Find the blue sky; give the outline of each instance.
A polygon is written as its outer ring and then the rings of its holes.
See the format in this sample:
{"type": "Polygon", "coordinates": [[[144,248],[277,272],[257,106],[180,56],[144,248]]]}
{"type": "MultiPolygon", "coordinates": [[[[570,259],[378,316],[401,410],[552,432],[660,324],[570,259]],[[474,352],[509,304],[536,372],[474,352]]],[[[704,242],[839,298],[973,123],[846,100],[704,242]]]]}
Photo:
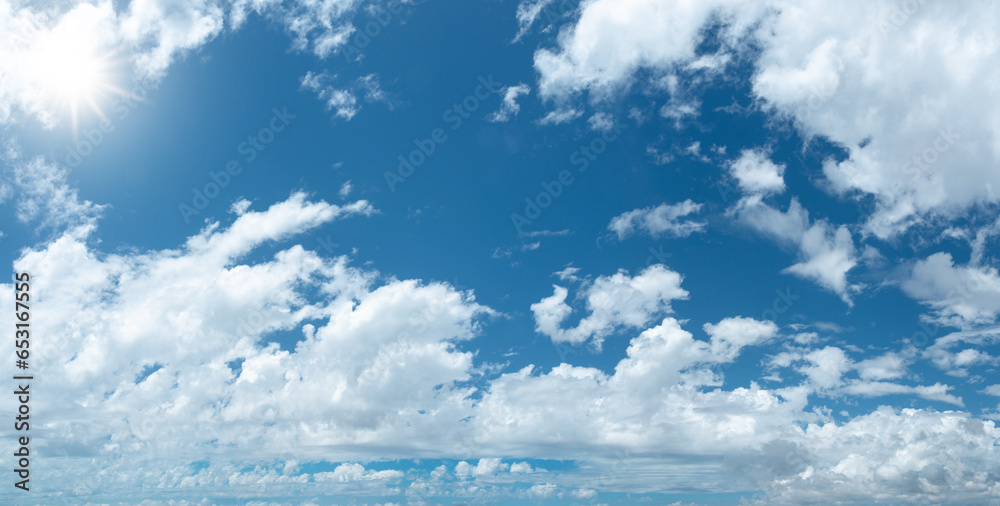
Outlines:
{"type": "Polygon", "coordinates": [[[96,503],[534,503],[779,504],[884,502],[982,504],[1000,496],[998,443],[1000,273],[996,270],[998,158],[996,6],[989,2],[784,2],[608,0],[434,1],[79,1],[52,6],[0,1],[0,127],[2,131],[0,251],[13,270],[33,278],[33,490],[7,489],[5,502],[96,503]]]}

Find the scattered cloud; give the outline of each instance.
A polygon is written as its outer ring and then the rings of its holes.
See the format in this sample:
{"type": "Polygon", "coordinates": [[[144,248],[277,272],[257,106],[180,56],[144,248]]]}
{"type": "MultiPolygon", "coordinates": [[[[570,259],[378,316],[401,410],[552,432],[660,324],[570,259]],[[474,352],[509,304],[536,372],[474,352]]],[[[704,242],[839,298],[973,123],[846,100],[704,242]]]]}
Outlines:
{"type": "Polygon", "coordinates": [[[517,102],[519,96],[526,95],[532,91],[530,87],[522,83],[517,85],[504,88],[502,92],[503,100],[500,109],[487,116],[487,120],[493,122],[506,122],[513,116],[517,116],[520,110],[520,106],[517,102]]]}
{"type": "Polygon", "coordinates": [[[707,227],[707,222],[681,221],[681,218],[700,211],[703,205],[689,200],[671,205],[665,203],[653,208],[640,208],[622,214],[613,218],[607,227],[609,231],[616,233],[619,241],[638,231],[644,232],[655,238],[663,236],[680,237],[687,237],[694,233],[701,232],[707,227]]]}

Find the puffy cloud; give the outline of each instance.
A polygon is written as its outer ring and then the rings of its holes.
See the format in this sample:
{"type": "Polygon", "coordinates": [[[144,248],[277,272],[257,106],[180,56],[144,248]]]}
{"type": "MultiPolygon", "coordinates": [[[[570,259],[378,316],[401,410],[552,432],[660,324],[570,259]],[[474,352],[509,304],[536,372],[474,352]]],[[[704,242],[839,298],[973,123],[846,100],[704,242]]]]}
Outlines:
{"type": "Polygon", "coordinates": [[[766,204],[759,194],[744,197],[730,211],[739,221],[787,246],[793,247],[798,250],[801,261],[785,269],[784,271],[815,282],[839,295],[844,302],[852,306],[851,293],[858,291],[861,287],[848,284],[846,275],[858,262],[852,235],[846,226],[835,227],[823,219],[810,224],[808,213],[794,197],[787,212],[782,212],[766,204]]]}
{"type": "Polygon", "coordinates": [[[396,480],[405,476],[403,472],[396,470],[384,470],[380,471],[366,470],[365,467],[359,464],[354,463],[352,464],[342,464],[330,472],[314,473],[313,478],[317,482],[328,481],[346,482],[363,481],[396,480]]]}
{"type": "MultiPolygon", "coordinates": [[[[934,343],[923,351],[922,356],[933,363],[937,367],[952,376],[963,377],[968,375],[970,369],[976,366],[996,365],[1000,363],[1000,357],[991,355],[983,350],[1000,342],[1000,329],[994,326],[972,331],[955,332],[935,339],[934,343]]],[[[937,326],[927,329],[936,334],[937,326]]]]}
{"type": "Polygon", "coordinates": [[[674,2],[667,4],[653,0],[597,0],[583,4],[578,21],[561,36],[558,48],[538,50],[535,55],[535,67],[539,74],[539,91],[543,97],[560,99],[587,90],[597,97],[606,96],[631,85],[635,71],[643,67],[669,69],[678,64],[696,60],[696,48],[704,35],[703,27],[713,15],[719,15],[734,24],[734,32],[745,26],[745,20],[752,21],[768,6],[736,1],[674,2]],[[737,9],[740,15],[729,15],[722,7],[737,9]]]}
{"type": "MultiPolygon", "coordinates": [[[[473,477],[494,476],[499,472],[504,471],[511,467],[509,464],[502,463],[500,458],[484,458],[479,460],[477,464],[473,466],[464,461],[459,462],[455,467],[455,475],[466,478],[473,477]]],[[[512,468],[511,472],[514,472],[512,468]]]]}
{"type": "Polygon", "coordinates": [[[712,353],[717,356],[730,360],[734,359],[744,347],[758,345],[774,337],[778,331],[778,327],[772,322],[762,322],[743,317],[725,318],[717,324],[705,323],[704,330],[710,337],[710,345],[712,353]]]}
{"type": "MultiPolygon", "coordinates": [[[[250,264],[240,260],[265,242],[279,241],[332,220],[371,211],[364,200],[341,207],[321,202],[308,202],[301,193],[262,212],[247,211],[224,229],[213,223],[179,249],[107,256],[89,249],[80,233],[63,235],[42,249],[25,251],[16,268],[33,273],[34,315],[38,321],[34,369],[61,386],[34,407],[43,412],[59,405],[74,406],[58,436],[38,441],[42,447],[78,446],[88,453],[132,451],[149,446],[176,456],[210,439],[224,447],[260,448],[264,452],[278,452],[283,445],[356,443],[365,431],[395,430],[408,424],[394,417],[413,418],[413,430],[426,431],[419,409],[432,409],[433,398],[452,403],[450,409],[462,409],[467,390],[447,385],[470,378],[472,354],[454,350],[455,341],[471,339],[477,332],[476,318],[492,312],[446,285],[393,280],[374,287],[376,274],[348,267],[346,258],[327,260],[296,245],[278,251],[272,259],[250,264]],[[300,328],[300,341],[284,350],[266,336],[300,328]],[[321,294],[319,301],[305,299],[306,290],[321,294]],[[199,425],[207,417],[219,423],[208,427],[199,425]]],[[[386,443],[407,436],[385,436],[386,443]]]]}
{"type": "MultiPolygon", "coordinates": [[[[1000,102],[973,97],[994,97],[1000,71],[1000,43],[992,33],[1000,15],[1000,3],[971,1],[963,10],[932,2],[852,1],[846,3],[724,0],[661,3],[653,0],[595,0],[582,6],[579,19],[560,36],[557,47],[535,52],[541,97],[564,101],[586,91],[596,100],[629,89],[641,69],[668,75],[708,56],[725,61],[726,54],[753,55],[753,92],[767,109],[792,120],[807,137],[822,136],[848,151],[846,160],[826,159],[823,169],[829,189],[846,196],[871,195],[876,209],[865,225],[868,232],[887,239],[930,216],[952,217],[957,210],[970,208],[979,203],[996,203],[1000,175],[992,169],[1000,157],[1000,124],[996,120],[1000,102]],[[696,49],[710,32],[723,43],[715,55],[699,55],[696,49]]],[[[672,107],[672,116],[694,113],[672,107]]]]}
{"type": "MultiPolygon", "coordinates": [[[[842,396],[875,397],[890,395],[914,395],[929,400],[943,402],[959,406],[964,406],[961,398],[949,393],[954,387],[939,383],[931,385],[908,385],[886,381],[890,379],[902,379],[907,370],[907,360],[902,352],[890,352],[881,356],[856,362],[841,348],[829,346],[820,349],[805,349],[785,351],[771,357],[769,363],[770,368],[793,368],[807,379],[798,388],[805,392],[834,397],[842,396]],[[850,378],[851,372],[857,372],[858,378],[850,378]]],[[[905,350],[905,354],[912,355],[912,350],[905,350]]]]}
{"type": "Polygon", "coordinates": [[[586,307],[590,314],[581,320],[576,327],[569,329],[562,328],[562,322],[574,311],[566,302],[568,289],[554,285],[554,293],[531,306],[537,331],[548,336],[555,342],[582,343],[591,340],[592,345],[599,349],[605,336],[621,328],[637,328],[647,324],[658,315],[671,312],[670,300],[687,298],[688,292],[681,288],[681,276],[657,263],[647,268],[633,278],[623,269],[611,276],[601,276],[584,288],[581,295],[586,299],[586,307]]]}
{"type": "Polygon", "coordinates": [[[654,237],[666,235],[674,237],[686,237],[694,233],[703,231],[707,224],[707,222],[683,221],[679,219],[691,214],[699,212],[703,205],[689,199],[671,206],[665,203],[653,208],[648,207],[633,210],[614,217],[608,225],[608,230],[615,232],[620,240],[626,238],[637,230],[645,232],[654,237]]]}
{"type": "Polygon", "coordinates": [[[934,309],[934,318],[939,324],[966,328],[995,322],[1000,309],[1000,276],[995,268],[975,265],[956,266],[950,254],[942,252],[933,254],[925,259],[916,262],[907,276],[900,285],[904,293],[934,309]]]}
{"type": "Polygon", "coordinates": [[[729,167],[730,172],[744,191],[750,193],[782,193],[785,188],[783,177],[785,165],[778,165],[771,161],[768,154],[760,150],[744,150],[736,160],[732,161],[729,167]]]}
{"type": "MultiPolygon", "coordinates": [[[[580,322],[592,340],[610,327],[637,330],[612,371],[564,364],[548,369],[532,366],[477,381],[474,354],[458,346],[479,334],[479,321],[494,312],[446,284],[394,279],[351,266],[346,258],[326,259],[297,245],[282,245],[271,258],[248,261],[264,243],[280,243],[323,223],[372,211],[364,201],[338,206],[296,195],[261,212],[246,208],[227,226],[212,224],[177,249],[106,254],[87,246],[86,230],[25,251],[15,267],[34,273],[35,367],[48,386],[32,407],[41,414],[57,408],[69,414],[35,442],[40,452],[69,447],[75,456],[51,458],[51,472],[40,478],[45,486],[85,487],[96,482],[106,494],[135,490],[152,483],[183,496],[237,490],[249,497],[293,493],[305,484],[326,493],[426,496],[509,497],[538,493],[590,498],[598,491],[649,488],[648,473],[672,473],[686,486],[718,489],[732,479],[718,471],[722,459],[780,447],[804,449],[806,462],[793,472],[745,473],[776,498],[806,493],[846,468],[840,437],[852,444],[864,416],[838,426],[808,408],[811,391],[838,383],[856,366],[832,349],[803,350],[797,360],[808,380],[802,385],[767,391],[756,384],[724,388],[720,365],[736,361],[747,347],[765,345],[778,333],[775,324],[735,316],[704,326],[707,340],[697,339],[674,318],[652,319],[669,310],[669,300],[685,297],[678,274],[656,265],[632,277],[623,272],[583,283],[581,292],[592,312],[580,322]],[[459,457],[453,470],[470,488],[444,487],[447,468],[430,470],[369,469],[364,461],[389,458],[459,457]],[[579,470],[545,473],[523,459],[577,459],[579,470]],[[693,471],[657,457],[665,452],[718,463],[693,471]],[[338,461],[332,470],[305,474],[297,462],[338,461]],[[625,459],[612,483],[601,477],[617,459],[625,459]],[[295,343],[268,341],[292,333],[302,333],[295,343]],[[81,461],[96,466],[93,474],[80,475],[81,461]],[[194,463],[209,457],[208,467],[194,463]]],[[[902,449],[893,430],[871,431],[878,454],[866,453],[860,477],[877,476],[891,490],[908,488],[913,473],[933,473],[929,462],[976,462],[981,470],[996,469],[998,460],[986,450],[1000,437],[992,426],[963,414],[913,410],[865,415],[885,417],[892,428],[917,420],[935,436],[920,449],[923,460],[902,462],[902,449]],[[946,454],[934,441],[978,443],[949,446],[957,453],[946,454]]],[[[957,471],[933,483],[952,493],[987,496],[980,479],[957,471]]],[[[854,387],[862,397],[874,389],[948,401],[947,385],[902,388],[876,384],[854,387]]],[[[913,497],[931,497],[933,490],[916,490],[913,497]]]]}
{"type": "Polygon", "coordinates": [[[120,19],[119,29],[122,39],[138,49],[133,57],[139,74],[159,79],[164,76],[168,67],[172,64],[176,57],[190,50],[198,48],[214,38],[223,28],[225,13],[222,7],[215,2],[204,0],[186,0],[179,2],[163,0],[132,0],[127,11],[120,19]]]}
{"type": "Polygon", "coordinates": [[[755,92],[777,111],[789,115],[806,135],[821,135],[848,149],[848,158],[842,161],[827,160],[823,170],[833,190],[842,194],[864,193],[876,197],[876,213],[868,220],[867,230],[881,237],[890,237],[929,215],[952,215],[953,210],[982,202],[994,202],[998,198],[991,189],[999,182],[991,169],[1000,154],[998,143],[997,103],[969,98],[990,95],[995,83],[1000,46],[991,31],[1000,15],[1000,6],[990,2],[970,2],[960,13],[930,1],[902,5],[886,2],[850,2],[833,8],[831,4],[779,2],[780,14],[768,19],[757,34],[763,47],[754,84],[755,92]],[[801,24],[807,19],[825,19],[818,29],[801,24]]]}
{"type": "Polygon", "coordinates": [[[882,407],[870,414],[860,416],[842,425],[824,424],[808,425],[802,449],[804,469],[786,480],[776,480],[773,484],[773,501],[781,503],[811,503],[828,501],[831,497],[900,500],[911,502],[960,502],[997,493],[997,484],[987,477],[998,466],[991,452],[979,452],[973,448],[995,441],[1000,432],[991,422],[969,418],[967,414],[952,412],[939,413],[910,409],[897,411],[887,407],[882,407]]]}
{"type": "Polygon", "coordinates": [[[865,380],[877,380],[896,379],[901,377],[907,372],[907,361],[903,356],[898,353],[891,352],[880,356],[858,362],[855,366],[861,378],[865,380]]]}
{"type": "Polygon", "coordinates": [[[828,346],[822,349],[813,351],[807,354],[803,358],[808,361],[809,365],[799,368],[799,372],[805,375],[817,389],[828,389],[841,385],[841,376],[849,370],[851,362],[842,349],[828,346]]]}

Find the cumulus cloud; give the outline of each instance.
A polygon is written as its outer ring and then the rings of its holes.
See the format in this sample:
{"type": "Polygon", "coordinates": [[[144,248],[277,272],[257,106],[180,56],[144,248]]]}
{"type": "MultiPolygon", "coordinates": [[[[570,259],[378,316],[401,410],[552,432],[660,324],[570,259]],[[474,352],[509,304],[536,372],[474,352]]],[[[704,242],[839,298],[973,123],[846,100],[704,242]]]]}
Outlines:
{"type": "Polygon", "coordinates": [[[771,161],[768,153],[759,150],[743,150],[738,158],[730,163],[729,168],[731,174],[737,181],[741,189],[749,193],[782,193],[785,188],[783,177],[785,166],[776,164],[771,161]]]}
{"type": "Polygon", "coordinates": [[[245,205],[229,226],[213,223],[175,249],[108,254],[94,248],[81,231],[26,250],[14,267],[34,273],[35,368],[49,385],[32,407],[40,413],[58,409],[68,414],[35,442],[40,452],[72,447],[73,456],[49,457],[50,473],[39,478],[45,486],[83,487],[97,483],[109,495],[153,484],[182,496],[236,490],[248,497],[292,493],[304,485],[325,493],[464,497],[593,496],[599,490],[623,491],[649,486],[648,473],[675,473],[684,486],[718,489],[731,479],[718,472],[724,458],[745,458],[764,466],[784,456],[774,448],[802,450],[802,464],[762,473],[744,468],[740,475],[775,498],[795,497],[831,483],[846,468],[855,473],[857,491],[874,484],[921,499],[944,493],[986,498],[991,491],[979,472],[1000,471],[1000,461],[988,451],[1000,437],[993,425],[962,413],[884,409],[837,424],[809,407],[811,394],[872,396],[891,393],[952,402],[947,385],[893,385],[886,382],[900,373],[892,357],[854,363],[840,349],[803,349],[786,363],[804,374],[805,382],[768,391],[752,381],[723,388],[723,365],[739,360],[747,348],[770,346],[779,331],[774,323],[735,316],[702,326],[706,337],[699,340],[670,316],[669,301],[685,298],[680,275],[657,264],[634,276],[622,272],[588,281],[564,270],[565,279],[577,278],[589,312],[573,330],[560,327],[572,308],[558,297],[532,306],[538,327],[556,338],[598,340],[613,330],[635,331],[624,354],[609,371],[565,363],[549,369],[533,365],[481,379],[473,352],[461,348],[479,335],[481,322],[495,312],[447,284],[397,279],[351,265],[347,257],[325,258],[288,240],[328,222],[374,212],[364,200],[337,206],[297,194],[260,212],[245,205]],[[462,458],[431,470],[367,465],[371,459],[462,458]],[[579,470],[550,474],[526,459],[576,459],[579,470]],[[664,453],[695,456],[714,465],[695,471],[658,458],[664,453]],[[898,435],[934,434],[910,455],[898,435]],[[863,427],[869,432],[860,468],[850,455],[863,427]],[[601,474],[623,457],[630,463],[610,486],[601,474]],[[299,462],[337,462],[330,470],[305,472],[299,462]],[[933,490],[913,486],[913,475],[938,477],[933,490]],[[444,487],[449,469],[469,488],[444,487]],[[935,474],[934,462],[955,465],[955,474],[935,474]],[[254,252],[265,244],[277,246],[270,257],[259,257],[254,252]],[[275,334],[298,335],[296,342],[275,342],[275,334]],[[758,450],[772,457],[752,458],[758,450]],[[96,465],[94,475],[79,473],[96,465]]]}
{"type": "Polygon", "coordinates": [[[801,393],[817,394],[832,397],[844,396],[863,397],[877,397],[889,395],[914,395],[924,399],[960,406],[964,405],[961,398],[949,393],[954,387],[940,383],[929,385],[911,385],[900,383],[907,370],[908,361],[900,352],[890,352],[881,356],[856,362],[844,349],[834,346],[811,349],[807,348],[785,351],[772,356],[769,361],[769,369],[792,369],[804,377],[805,381],[794,389],[801,393]]]}
{"type": "Polygon", "coordinates": [[[613,218],[607,228],[616,234],[620,241],[638,231],[644,232],[655,238],[664,236],[679,237],[687,237],[694,233],[702,232],[707,227],[707,222],[687,221],[682,221],[681,218],[700,211],[703,205],[688,199],[680,203],[669,205],[665,203],[654,208],[650,207],[637,209],[627,212],[613,218]]]}
{"type": "Polygon", "coordinates": [[[592,345],[599,349],[605,337],[619,328],[637,328],[649,323],[655,316],[671,312],[670,300],[687,298],[688,292],[680,287],[682,277],[676,273],[659,264],[647,268],[634,277],[630,277],[623,269],[613,275],[599,277],[583,289],[581,295],[586,301],[586,308],[590,314],[581,320],[575,328],[563,329],[562,324],[574,310],[566,303],[568,289],[554,284],[554,294],[530,306],[535,318],[536,331],[548,336],[556,343],[564,342],[577,344],[591,340],[592,345]]]}
{"type": "Polygon", "coordinates": [[[995,268],[972,265],[956,266],[952,257],[949,253],[940,252],[916,262],[900,286],[904,293],[928,306],[934,310],[933,317],[939,324],[964,328],[980,325],[994,323],[1000,311],[1000,276],[995,268]]]}
{"type": "MultiPolygon", "coordinates": [[[[960,10],[935,2],[907,3],[905,8],[892,1],[805,4],[783,0],[756,2],[723,0],[665,3],[649,0],[596,0],[583,5],[577,22],[565,30],[556,47],[537,50],[534,60],[541,97],[564,101],[586,92],[596,101],[632,87],[639,69],[667,74],[708,56],[724,59],[727,54],[754,56],[753,92],[767,110],[790,119],[806,137],[824,137],[847,151],[847,159],[827,159],[823,169],[829,189],[844,196],[871,195],[876,208],[866,223],[867,232],[887,239],[932,216],[950,217],[979,203],[996,203],[1000,175],[992,169],[1000,158],[998,102],[973,98],[994,96],[992,84],[998,81],[1000,45],[991,34],[1000,16],[1000,3],[973,1],[960,10]],[[722,43],[715,55],[701,55],[695,50],[710,32],[722,43]],[[816,19],[825,20],[820,27],[813,26],[816,19]]],[[[670,114],[689,114],[675,107],[670,114]]]]}
{"type": "Polygon", "coordinates": [[[861,289],[858,285],[849,285],[846,274],[859,263],[851,232],[843,225],[836,227],[825,220],[818,220],[810,224],[808,213],[794,197],[786,212],[782,212],[763,202],[760,194],[744,197],[730,211],[740,222],[761,233],[766,235],[787,246],[795,248],[801,260],[783,271],[815,282],[838,295],[847,305],[853,305],[851,294],[861,289]]]}
{"type": "MultiPolygon", "coordinates": [[[[961,377],[968,376],[970,369],[979,368],[984,371],[983,367],[1000,365],[1000,356],[994,356],[983,350],[988,349],[1000,342],[1000,329],[993,326],[975,330],[962,331],[951,333],[935,339],[933,344],[922,351],[922,356],[943,371],[952,376],[961,377]]],[[[939,329],[936,325],[927,328],[932,334],[936,334],[939,329]]]]}

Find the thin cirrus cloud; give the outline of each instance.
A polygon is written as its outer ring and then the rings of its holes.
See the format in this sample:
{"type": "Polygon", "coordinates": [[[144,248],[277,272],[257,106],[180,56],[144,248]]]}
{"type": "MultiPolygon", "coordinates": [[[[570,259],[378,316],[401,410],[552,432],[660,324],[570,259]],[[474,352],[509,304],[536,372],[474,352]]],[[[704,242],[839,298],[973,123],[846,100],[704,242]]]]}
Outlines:
{"type": "Polygon", "coordinates": [[[701,210],[703,205],[689,199],[679,203],[670,205],[665,203],[655,207],[642,208],[629,211],[613,218],[607,227],[609,231],[614,232],[620,241],[637,232],[643,232],[655,238],[665,236],[681,238],[703,231],[708,223],[681,219],[701,210]]]}

